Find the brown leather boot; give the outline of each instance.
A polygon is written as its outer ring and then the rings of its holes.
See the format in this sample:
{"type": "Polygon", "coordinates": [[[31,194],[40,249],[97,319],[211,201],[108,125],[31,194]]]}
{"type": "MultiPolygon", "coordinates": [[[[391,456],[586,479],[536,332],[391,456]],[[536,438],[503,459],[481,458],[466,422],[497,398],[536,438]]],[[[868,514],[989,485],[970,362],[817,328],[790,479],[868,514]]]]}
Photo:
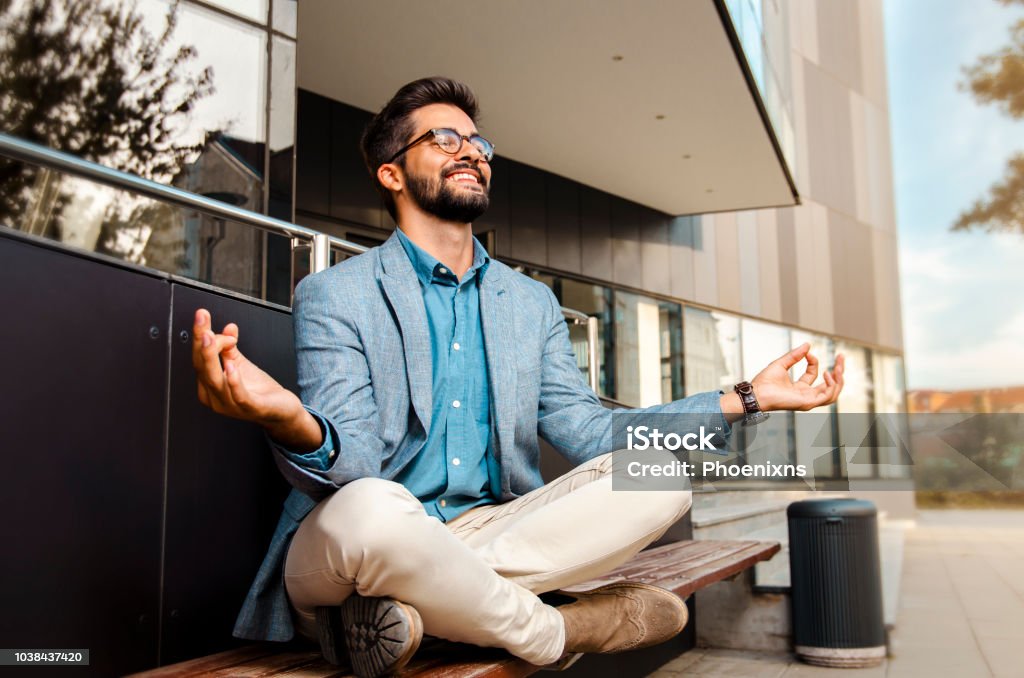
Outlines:
{"type": "Polygon", "coordinates": [[[565,651],[572,653],[613,653],[652,646],[666,641],[682,631],[688,620],[688,612],[685,603],[671,591],[647,584],[632,582],[617,582],[583,593],[565,593],[577,598],[577,602],[555,608],[563,615],[566,635],[565,651]]]}

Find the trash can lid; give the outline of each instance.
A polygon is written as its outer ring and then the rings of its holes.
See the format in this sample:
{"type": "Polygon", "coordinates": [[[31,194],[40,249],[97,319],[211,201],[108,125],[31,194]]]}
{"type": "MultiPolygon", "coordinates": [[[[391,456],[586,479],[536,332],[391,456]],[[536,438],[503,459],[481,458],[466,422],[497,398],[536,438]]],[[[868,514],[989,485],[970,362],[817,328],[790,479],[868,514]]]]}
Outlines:
{"type": "Polygon", "coordinates": [[[816,517],[839,516],[851,516],[868,517],[877,515],[876,506],[868,500],[840,498],[832,498],[830,499],[814,499],[795,502],[787,507],[787,517],[816,517]]]}

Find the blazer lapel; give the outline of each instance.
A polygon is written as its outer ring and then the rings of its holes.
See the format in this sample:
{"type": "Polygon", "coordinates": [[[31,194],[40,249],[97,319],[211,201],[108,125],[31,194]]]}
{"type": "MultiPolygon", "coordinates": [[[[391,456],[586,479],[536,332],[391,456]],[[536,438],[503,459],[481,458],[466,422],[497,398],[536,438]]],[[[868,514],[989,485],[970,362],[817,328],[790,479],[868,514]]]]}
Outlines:
{"type": "Polygon", "coordinates": [[[432,406],[432,356],[428,324],[419,282],[411,263],[396,234],[393,234],[380,249],[380,256],[383,272],[381,284],[399,323],[403,344],[406,370],[412,405],[426,432],[430,431],[432,406]]]}
{"type": "MultiPolygon", "coordinates": [[[[494,452],[500,461],[502,451],[512,451],[514,444],[517,378],[514,325],[515,321],[500,269],[493,266],[485,273],[480,286],[480,304],[481,320],[484,337],[497,439],[494,452]]],[[[503,485],[507,485],[507,465],[503,465],[503,485]]]]}

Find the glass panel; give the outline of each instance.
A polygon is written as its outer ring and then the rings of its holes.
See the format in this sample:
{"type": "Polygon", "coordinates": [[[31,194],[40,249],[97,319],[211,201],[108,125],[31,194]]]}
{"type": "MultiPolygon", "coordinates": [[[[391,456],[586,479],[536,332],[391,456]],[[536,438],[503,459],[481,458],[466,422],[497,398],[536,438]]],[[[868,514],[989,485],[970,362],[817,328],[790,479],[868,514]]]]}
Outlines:
{"type": "Polygon", "coordinates": [[[614,294],[615,306],[615,353],[617,384],[616,399],[632,406],[646,407],[664,402],[665,395],[663,366],[668,365],[668,391],[672,393],[672,363],[681,361],[678,333],[673,340],[673,325],[679,325],[680,309],[679,304],[672,304],[648,297],[616,290],[614,294]],[[667,335],[663,340],[663,331],[667,335]]]}
{"type": "Polygon", "coordinates": [[[206,0],[209,4],[218,6],[231,12],[266,25],[268,13],[268,0],[206,0]]]}
{"type": "MultiPolygon", "coordinates": [[[[599,330],[598,352],[599,378],[598,395],[618,400],[630,406],[644,406],[662,403],[683,396],[682,305],[527,269],[526,274],[550,287],[561,305],[597,318],[599,330]]],[[[569,324],[569,334],[583,378],[588,379],[587,336],[585,325],[569,324]]]]}
{"type": "MultiPolygon", "coordinates": [[[[725,0],[730,20],[740,42],[743,54],[772,123],[773,130],[778,139],[788,166],[792,169],[796,166],[795,143],[791,97],[786,96],[782,83],[789,81],[789,63],[787,53],[773,55],[767,48],[770,37],[780,40],[780,36],[771,36],[766,35],[762,0],[725,0]]],[[[787,18],[783,17],[773,25],[785,25],[787,18]]],[[[778,13],[778,7],[773,3],[771,11],[778,13]]],[[[786,39],[782,37],[784,45],[786,39]]]]}
{"type": "Polygon", "coordinates": [[[909,452],[910,431],[905,405],[905,389],[903,376],[903,362],[901,357],[880,352],[872,351],[872,372],[874,376],[876,423],[880,439],[877,440],[878,467],[879,475],[884,478],[907,478],[911,476],[912,467],[909,452]]]}
{"type": "MultiPolygon", "coordinates": [[[[295,106],[296,102],[295,65],[295,43],[275,36],[272,41],[272,60],[269,136],[270,155],[269,162],[269,196],[268,211],[271,216],[290,222],[294,221],[293,206],[293,192],[295,157],[295,106]]],[[[287,239],[270,235],[267,245],[267,299],[285,305],[289,304],[290,287],[289,248],[287,239]]]]}
{"type": "Polygon", "coordinates": [[[662,402],[670,402],[685,396],[682,313],[682,305],[662,301],[659,306],[660,328],[660,346],[662,397],[662,402]]]}
{"type": "MultiPolygon", "coordinates": [[[[739,427],[744,437],[742,448],[746,462],[752,464],[765,464],[769,461],[776,464],[792,463],[794,452],[794,413],[786,411],[776,411],[765,421],[752,427],[739,427]]],[[[743,318],[741,325],[742,362],[744,379],[749,380],[775,360],[792,349],[788,328],[743,318]]]]}
{"type": "Polygon", "coordinates": [[[731,390],[732,386],[742,380],[740,362],[739,318],[715,311],[709,311],[688,306],[684,308],[685,326],[684,330],[685,360],[685,391],[687,395],[714,390],[731,390]]]}
{"type": "Polygon", "coordinates": [[[262,296],[262,266],[263,231],[252,227],[206,216],[199,213],[49,170],[34,169],[34,183],[25,196],[29,207],[14,221],[5,221],[4,225],[127,262],[198,280],[254,297],[262,296]]]}
{"type": "Polygon", "coordinates": [[[836,344],[836,352],[845,355],[844,387],[837,404],[839,436],[844,446],[840,461],[846,464],[845,475],[850,478],[874,477],[875,450],[868,437],[874,409],[874,394],[870,351],[862,346],[839,340],[836,344]]]}
{"type": "MultiPolygon", "coordinates": [[[[530,269],[526,269],[524,273],[548,286],[553,292],[560,305],[598,318],[599,328],[598,352],[599,378],[598,395],[614,398],[614,378],[607,370],[610,360],[614,342],[610,341],[609,305],[608,301],[610,290],[600,286],[564,278],[530,269]]],[[[589,365],[586,326],[568,322],[570,339],[578,366],[585,380],[589,383],[589,365]]]]}
{"type": "MultiPolygon", "coordinates": [[[[145,0],[120,12],[112,2],[78,3],[19,0],[0,11],[0,69],[6,75],[0,94],[0,126],[9,134],[163,183],[174,183],[198,193],[232,194],[227,201],[262,210],[261,201],[250,202],[250,185],[258,196],[262,189],[264,125],[265,34],[205,9],[185,4],[177,6],[174,30],[168,34],[173,6],[157,0],[145,0]],[[82,80],[70,87],[65,75],[70,72],[82,80]],[[41,5],[47,9],[39,14],[29,11],[41,5]]],[[[0,216],[18,214],[26,208],[24,192],[37,176],[14,163],[3,161],[0,216]]]]}
{"type": "MultiPolygon", "coordinates": [[[[599,395],[608,396],[606,372],[607,357],[605,353],[608,344],[605,340],[605,334],[607,330],[609,314],[606,288],[596,285],[569,279],[560,279],[561,305],[582,312],[598,319],[598,343],[599,395]]],[[[569,324],[570,336],[581,372],[589,384],[589,369],[587,353],[587,328],[583,325],[569,324]]]]}
{"type": "Polygon", "coordinates": [[[293,38],[296,38],[297,16],[297,0],[272,0],[272,28],[293,38]]]}
{"type": "MultiPolygon", "coordinates": [[[[834,430],[833,432],[835,406],[831,405],[806,412],[794,412],[794,445],[796,452],[796,463],[805,465],[813,474],[815,480],[835,477],[838,466],[836,458],[834,430]],[[823,417],[823,413],[832,415],[823,417]]],[[[811,344],[810,352],[819,359],[819,374],[814,383],[816,385],[823,382],[822,371],[832,368],[834,361],[834,341],[829,337],[793,329],[791,333],[791,343],[793,348],[807,342],[811,344]]],[[[791,369],[791,378],[795,380],[802,376],[807,366],[807,360],[802,360],[791,369]]]]}

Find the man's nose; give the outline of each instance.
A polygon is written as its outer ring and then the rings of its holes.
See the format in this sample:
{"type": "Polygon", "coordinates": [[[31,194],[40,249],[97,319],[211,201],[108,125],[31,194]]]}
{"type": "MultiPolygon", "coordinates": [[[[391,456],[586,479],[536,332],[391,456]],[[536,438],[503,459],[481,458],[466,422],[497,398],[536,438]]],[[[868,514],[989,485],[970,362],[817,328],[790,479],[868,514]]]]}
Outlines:
{"type": "Polygon", "coordinates": [[[456,155],[457,158],[461,160],[468,160],[474,162],[478,162],[483,159],[483,154],[476,146],[467,139],[463,138],[461,147],[456,155]]]}

